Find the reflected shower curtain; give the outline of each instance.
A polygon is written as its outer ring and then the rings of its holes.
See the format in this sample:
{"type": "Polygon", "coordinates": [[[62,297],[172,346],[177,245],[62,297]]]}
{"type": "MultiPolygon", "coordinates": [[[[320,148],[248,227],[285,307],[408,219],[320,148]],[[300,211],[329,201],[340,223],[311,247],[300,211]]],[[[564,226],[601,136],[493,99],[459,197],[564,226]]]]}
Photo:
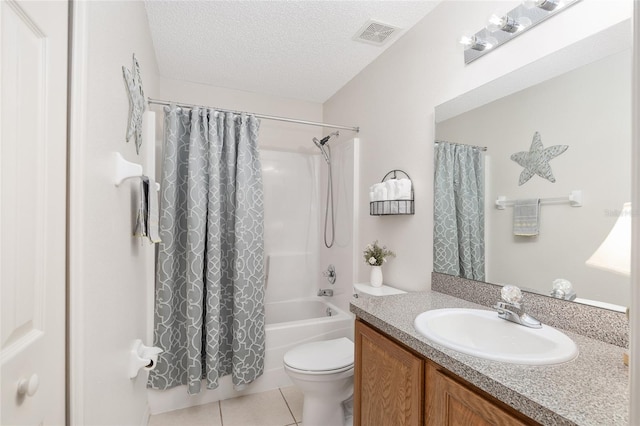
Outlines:
{"type": "Polygon", "coordinates": [[[207,389],[217,388],[220,377],[231,374],[234,385],[239,389],[259,377],[263,371],[265,342],[264,321],[264,256],[263,189],[257,141],[259,122],[255,117],[202,109],[184,110],[173,106],[165,108],[164,130],[165,134],[161,188],[160,243],[157,262],[154,345],[162,347],[156,369],[150,372],[149,388],[164,389],[187,384],[189,394],[200,393],[201,379],[207,379],[207,389]]]}
{"type": "Polygon", "coordinates": [[[484,172],[482,155],[478,148],[439,141],[435,146],[434,213],[434,271],[447,274],[480,281],[485,281],[484,206],[484,172]]]}

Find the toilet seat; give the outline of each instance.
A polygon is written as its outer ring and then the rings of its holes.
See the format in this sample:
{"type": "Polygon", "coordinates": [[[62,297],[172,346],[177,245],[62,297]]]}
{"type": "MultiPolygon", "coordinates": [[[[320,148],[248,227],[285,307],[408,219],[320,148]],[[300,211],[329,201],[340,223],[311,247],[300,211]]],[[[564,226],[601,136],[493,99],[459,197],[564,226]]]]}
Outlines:
{"type": "Polygon", "coordinates": [[[344,337],[342,338],[308,343],[300,345],[288,351],[284,356],[283,360],[286,367],[293,371],[310,374],[331,374],[343,372],[353,368],[354,362],[354,345],[352,341],[344,337]]]}

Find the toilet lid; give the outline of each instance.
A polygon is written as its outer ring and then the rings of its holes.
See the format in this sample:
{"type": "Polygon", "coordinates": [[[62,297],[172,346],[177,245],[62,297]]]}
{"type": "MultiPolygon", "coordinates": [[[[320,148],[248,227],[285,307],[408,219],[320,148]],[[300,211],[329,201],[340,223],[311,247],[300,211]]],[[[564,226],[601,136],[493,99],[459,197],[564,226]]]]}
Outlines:
{"type": "Polygon", "coordinates": [[[354,345],[352,341],[343,337],[344,338],[307,343],[296,347],[287,352],[284,356],[284,364],[295,369],[309,371],[326,371],[342,369],[351,366],[354,362],[354,345]]]}

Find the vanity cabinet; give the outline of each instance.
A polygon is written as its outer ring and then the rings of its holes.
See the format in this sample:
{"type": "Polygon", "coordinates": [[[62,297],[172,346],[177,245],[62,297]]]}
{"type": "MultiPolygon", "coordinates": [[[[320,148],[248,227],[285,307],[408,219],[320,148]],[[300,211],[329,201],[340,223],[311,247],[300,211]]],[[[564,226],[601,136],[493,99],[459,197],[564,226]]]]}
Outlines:
{"type": "Polygon", "coordinates": [[[511,426],[534,425],[538,423],[519,419],[521,415],[514,411],[488,395],[484,396],[478,391],[473,390],[466,384],[447,370],[432,362],[426,361],[426,393],[425,412],[426,414],[426,426],[458,425],[473,426],[511,426]]]}
{"type": "Polygon", "coordinates": [[[501,425],[515,426],[539,424],[458,377],[439,365],[413,352],[381,332],[357,318],[355,328],[354,418],[354,426],[447,426],[462,425],[466,426],[501,425]]]}
{"type": "Polygon", "coordinates": [[[377,425],[402,426],[421,426],[423,422],[424,380],[424,360],[358,319],[355,326],[354,418],[354,426],[373,426],[377,425]]]}

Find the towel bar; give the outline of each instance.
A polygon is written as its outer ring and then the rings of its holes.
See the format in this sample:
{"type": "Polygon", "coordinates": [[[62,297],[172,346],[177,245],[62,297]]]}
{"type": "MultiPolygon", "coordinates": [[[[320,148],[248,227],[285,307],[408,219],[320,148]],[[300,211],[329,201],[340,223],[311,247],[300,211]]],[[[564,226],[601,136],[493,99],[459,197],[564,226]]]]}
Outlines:
{"type": "MultiPolygon", "coordinates": [[[[540,203],[564,202],[568,202],[571,207],[582,207],[582,190],[572,190],[568,197],[542,198],[540,199],[540,203]]],[[[514,204],[515,200],[509,200],[504,196],[498,196],[495,202],[496,209],[504,210],[506,206],[514,204]]]]}
{"type": "MultiPolygon", "coordinates": [[[[138,178],[143,176],[143,169],[141,165],[136,163],[130,162],[124,159],[122,155],[118,152],[114,152],[114,162],[115,166],[114,181],[115,186],[119,186],[125,180],[138,177],[138,178]]],[[[160,184],[155,182],[156,190],[160,190],[160,184]]]]}

